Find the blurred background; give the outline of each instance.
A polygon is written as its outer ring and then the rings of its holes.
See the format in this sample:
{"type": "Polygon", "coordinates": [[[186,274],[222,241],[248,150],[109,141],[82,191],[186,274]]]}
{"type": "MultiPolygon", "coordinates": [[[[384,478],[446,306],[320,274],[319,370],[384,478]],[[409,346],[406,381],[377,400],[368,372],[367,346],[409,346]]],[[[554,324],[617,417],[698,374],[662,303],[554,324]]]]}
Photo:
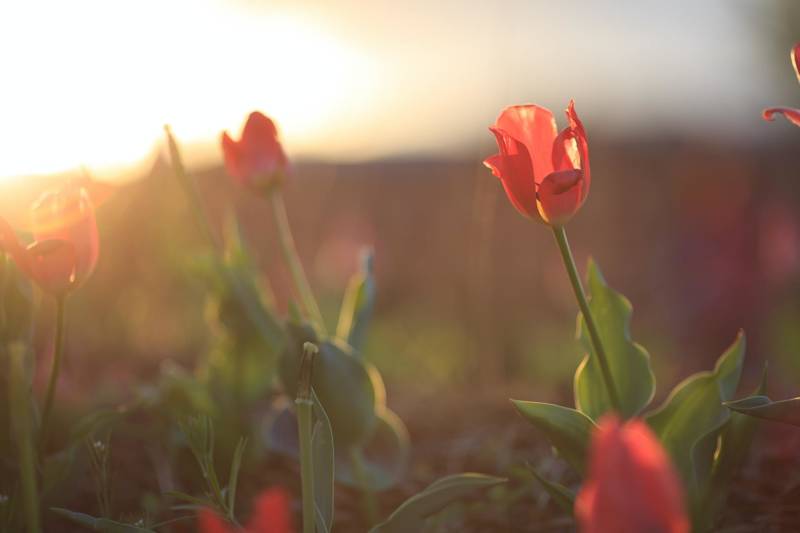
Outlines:
{"type": "MultiPolygon", "coordinates": [[[[454,398],[465,388],[503,403],[508,396],[543,400],[569,397],[573,370],[582,356],[574,337],[576,306],[549,230],[518,216],[481,160],[496,151],[487,127],[506,104],[532,102],[552,108],[563,128],[563,110],[571,97],[588,130],[593,171],[593,193],[568,229],[581,269],[590,255],[598,260],[610,284],[634,302],[633,337],[649,349],[659,378],[659,397],[688,372],[708,368],[742,327],[749,336],[746,388],[755,382],[763,361],[770,362],[772,395],[798,391],[800,371],[800,130],[784,121],[763,122],[760,110],[771,105],[800,106],[800,89],[787,52],[800,37],[800,5],[793,1],[615,2],[429,2],[144,0],[128,3],[76,0],[69,2],[4,2],[0,7],[0,147],[0,214],[24,229],[29,202],[58,179],[91,177],[103,245],[97,273],[72,301],[63,393],[77,403],[125,396],[170,358],[189,368],[214,337],[204,318],[204,281],[191,263],[207,251],[166,162],[162,126],[169,122],[180,141],[218,231],[234,211],[282,314],[290,294],[267,204],[235,187],[224,173],[218,141],[223,128],[237,134],[248,112],[257,108],[276,119],[294,168],[285,191],[299,249],[329,322],[334,325],[346,280],[357,268],[360,249],[373,246],[379,298],[365,352],[386,376],[391,404],[404,414],[446,391],[454,398]]],[[[52,309],[44,306],[38,323],[42,353],[47,353],[52,309]]]]}

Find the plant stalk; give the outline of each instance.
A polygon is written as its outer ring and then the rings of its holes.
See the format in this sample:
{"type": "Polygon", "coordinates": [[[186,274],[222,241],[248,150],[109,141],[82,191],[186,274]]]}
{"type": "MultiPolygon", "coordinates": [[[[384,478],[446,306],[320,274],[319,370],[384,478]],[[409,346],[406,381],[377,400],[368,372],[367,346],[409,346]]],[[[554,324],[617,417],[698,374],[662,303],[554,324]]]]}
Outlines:
{"type": "Polygon", "coordinates": [[[308,281],[298,254],[292,234],[285,205],[282,194],[278,188],[274,188],[269,194],[275,223],[277,229],[283,256],[289,269],[294,285],[306,314],[307,318],[316,323],[324,334],[325,330],[323,318],[308,281]]]}
{"type": "Polygon", "coordinates": [[[615,411],[620,412],[620,400],[611,372],[607,356],[600,337],[599,332],[590,309],[584,289],[576,267],[572,252],[563,226],[552,226],[553,232],[572,286],[581,312],[584,318],[601,371],[612,406],[615,411]]]}
{"type": "Polygon", "coordinates": [[[56,324],[54,354],[50,375],[46,392],[45,400],[39,434],[39,447],[40,453],[44,451],[48,434],[49,425],[61,364],[63,357],[65,325],[65,321],[66,295],[59,295],[56,299],[56,324]]]}

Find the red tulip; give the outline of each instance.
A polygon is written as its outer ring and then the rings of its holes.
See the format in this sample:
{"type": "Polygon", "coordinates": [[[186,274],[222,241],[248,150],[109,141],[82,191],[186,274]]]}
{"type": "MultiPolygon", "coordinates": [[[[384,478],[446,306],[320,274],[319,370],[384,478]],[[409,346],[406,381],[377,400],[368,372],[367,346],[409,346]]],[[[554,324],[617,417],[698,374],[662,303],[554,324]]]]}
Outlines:
{"type": "MultiPolygon", "coordinates": [[[[290,533],[294,531],[291,517],[289,496],[283,488],[271,488],[261,493],[256,499],[252,516],[244,529],[245,533],[290,533]]],[[[234,529],[210,509],[204,509],[199,512],[198,520],[199,532],[204,533],[233,533],[234,529]]]]}
{"type": "MultiPolygon", "coordinates": [[[[784,107],[772,107],[764,110],[762,115],[765,120],[772,121],[775,114],[781,114],[795,125],[800,126],[800,109],[796,109],[784,107]]],[[[790,58],[799,82],[800,80],[800,43],[795,44],[790,53],[790,58]]]]}
{"type": "Polygon", "coordinates": [[[685,511],[683,492],[677,475],[666,453],[647,425],[642,420],[632,420],[624,424],[614,415],[607,415],[601,421],[592,438],[589,473],[575,502],[575,514],[582,533],[641,533],[689,533],[689,522],[685,511]]]}
{"type": "Polygon", "coordinates": [[[46,292],[55,295],[63,295],[82,284],[92,273],[97,263],[99,252],[99,239],[93,206],[85,189],[68,183],[61,189],[43,194],[31,207],[34,241],[27,249],[18,242],[14,231],[8,223],[0,218],[0,245],[14,260],[18,267],[46,292]]]}
{"type": "Polygon", "coordinates": [[[509,199],[516,209],[525,216],[553,225],[562,225],[571,219],[583,204],[589,192],[590,176],[588,145],[585,130],[574,109],[574,102],[570,101],[566,114],[570,125],[558,134],[554,117],[549,110],[535,105],[512,106],[503,110],[493,127],[489,128],[496,138],[500,153],[486,159],[484,163],[501,181],[509,199]]]}
{"type": "Polygon", "coordinates": [[[282,179],[288,167],[288,162],[282,147],[278,139],[277,129],[272,120],[261,113],[256,111],[250,114],[242,131],[240,141],[234,141],[227,132],[223,132],[221,141],[226,169],[229,173],[239,184],[258,192],[262,192],[279,183],[282,179]]]}

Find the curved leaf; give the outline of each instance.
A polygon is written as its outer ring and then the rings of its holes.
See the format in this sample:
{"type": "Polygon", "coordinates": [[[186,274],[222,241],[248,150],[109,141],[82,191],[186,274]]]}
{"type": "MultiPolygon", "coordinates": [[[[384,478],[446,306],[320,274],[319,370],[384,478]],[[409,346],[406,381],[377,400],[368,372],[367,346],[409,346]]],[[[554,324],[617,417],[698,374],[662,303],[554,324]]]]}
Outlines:
{"type": "Polygon", "coordinates": [[[574,511],[575,494],[570,489],[559,483],[551,481],[543,477],[530,463],[528,467],[533,476],[542,486],[555,502],[562,510],[571,515],[574,511]]]}
{"type": "Polygon", "coordinates": [[[515,407],[527,420],[544,433],[548,440],[572,467],[582,475],[585,471],[587,452],[594,423],[585,415],[578,411],[558,405],[538,402],[511,400],[515,407]]]}
{"type": "Polygon", "coordinates": [[[792,425],[796,426],[800,426],[800,397],[777,401],[772,401],[769,397],[762,395],[757,395],[742,399],[725,403],[726,407],[738,413],[749,416],[792,425]]]}
{"type": "Polygon", "coordinates": [[[439,512],[452,503],[468,496],[478,490],[485,489],[505,482],[506,479],[474,473],[464,473],[446,477],[434,482],[421,492],[411,497],[398,507],[387,520],[373,528],[369,533],[405,533],[423,530],[425,519],[439,512]]]}
{"type": "Polygon", "coordinates": [[[701,372],[691,376],[676,386],[660,408],[647,416],[647,421],[669,453],[691,496],[697,495],[698,490],[705,485],[711,472],[716,440],[720,430],[729,421],[730,413],[722,404],[733,396],[739,381],[745,353],[745,337],[741,331],[735,341],[718,360],[713,372],[701,372]]]}
{"type": "Polygon", "coordinates": [[[363,253],[361,269],[350,279],[341,308],[336,332],[336,336],[347,343],[355,349],[356,353],[360,353],[374,305],[376,291],[373,270],[373,254],[371,250],[367,250],[363,253]]]}
{"type": "MultiPolygon", "coordinates": [[[[625,297],[608,286],[595,262],[590,259],[588,267],[588,283],[591,296],[589,305],[608,359],[610,370],[619,396],[621,417],[628,418],[635,416],[649,404],[655,392],[655,378],[650,365],[650,356],[644,348],[631,340],[630,327],[632,305],[625,297]]],[[[605,384],[583,316],[578,314],[578,336],[587,353],[576,372],[574,382],[576,408],[594,420],[598,420],[601,415],[612,409],[605,384]]]]}

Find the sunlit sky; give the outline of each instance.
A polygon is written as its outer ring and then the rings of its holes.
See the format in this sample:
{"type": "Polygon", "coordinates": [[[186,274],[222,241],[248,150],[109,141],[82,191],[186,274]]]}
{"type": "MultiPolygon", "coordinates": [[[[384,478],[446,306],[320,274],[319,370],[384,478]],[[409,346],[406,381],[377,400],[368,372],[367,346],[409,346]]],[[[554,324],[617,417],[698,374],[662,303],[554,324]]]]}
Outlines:
{"type": "Polygon", "coordinates": [[[785,101],[793,76],[787,59],[785,80],[764,63],[774,51],[759,39],[766,28],[753,22],[752,9],[726,0],[695,2],[555,2],[520,0],[503,2],[429,1],[266,2],[226,0],[49,0],[10,0],[0,3],[0,179],[66,171],[84,166],[100,177],[145,167],[161,139],[163,124],[169,122],[197,165],[219,159],[216,143],[221,129],[238,130],[249,110],[260,109],[277,119],[290,156],[345,160],[424,154],[450,155],[480,150],[486,140],[485,127],[505,104],[530,101],[561,109],[572,96],[589,126],[616,136],[657,130],[759,137],[765,132],[756,119],[761,108],[772,103],[796,104],[800,99],[785,101]]]}

